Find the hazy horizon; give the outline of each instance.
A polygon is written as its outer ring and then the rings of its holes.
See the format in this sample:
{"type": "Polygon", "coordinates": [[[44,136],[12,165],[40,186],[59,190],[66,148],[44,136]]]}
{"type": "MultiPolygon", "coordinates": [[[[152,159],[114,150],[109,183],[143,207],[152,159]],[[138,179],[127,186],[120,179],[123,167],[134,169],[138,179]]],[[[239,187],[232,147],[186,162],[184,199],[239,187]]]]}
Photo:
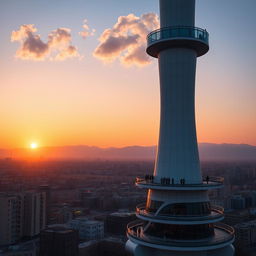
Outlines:
{"type": "MultiPolygon", "coordinates": [[[[103,148],[95,146],[81,145],[69,145],[67,146],[45,147],[31,149],[31,148],[4,149],[0,149],[0,158],[30,159],[36,160],[55,159],[75,159],[94,160],[98,159],[105,160],[154,160],[156,153],[156,145],[148,146],[141,146],[137,145],[124,147],[111,147],[103,148]]],[[[225,143],[221,144],[207,143],[199,143],[199,152],[201,160],[226,160],[230,161],[245,160],[256,160],[256,146],[245,144],[229,144],[225,143]]]]}

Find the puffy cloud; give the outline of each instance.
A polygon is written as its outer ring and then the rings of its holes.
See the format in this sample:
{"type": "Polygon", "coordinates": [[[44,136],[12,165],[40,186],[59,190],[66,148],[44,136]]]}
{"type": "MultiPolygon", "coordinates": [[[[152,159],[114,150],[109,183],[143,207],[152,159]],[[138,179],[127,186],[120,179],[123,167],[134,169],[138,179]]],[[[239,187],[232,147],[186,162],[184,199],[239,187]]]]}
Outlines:
{"type": "Polygon", "coordinates": [[[127,52],[124,56],[121,57],[121,62],[125,65],[130,66],[134,64],[135,64],[138,66],[144,66],[150,63],[150,58],[145,52],[145,46],[143,45],[141,45],[137,47],[132,49],[132,50],[127,52]]]}
{"type": "Polygon", "coordinates": [[[14,41],[18,41],[23,40],[23,39],[28,37],[31,34],[37,31],[37,30],[34,26],[33,24],[26,24],[28,25],[24,25],[20,26],[20,29],[16,31],[13,31],[11,35],[11,39],[12,43],[14,41]]]}
{"type": "Polygon", "coordinates": [[[152,61],[147,55],[145,51],[146,47],[146,38],[147,34],[158,27],[159,27],[159,20],[157,15],[153,13],[142,14],[140,18],[132,14],[125,16],[120,16],[116,24],[111,28],[106,29],[101,35],[99,39],[100,43],[94,51],[93,55],[98,58],[104,61],[113,61],[117,59],[123,64],[130,66],[130,65],[143,66],[148,64],[152,61]]]}
{"type": "Polygon", "coordinates": [[[139,36],[137,35],[125,36],[119,35],[119,37],[111,36],[108,37],[107,40],[103,41],[102,42],[100,46],[95,50],[94,55],[104,60],[113,60],[121,55],[123,51],[134,47],[138,44],[138,40],[139,36]]]}
{"type": "Polygon", "coordinates": [[[76,47],[71,45],[69,45],[69,46],[61,51],[56,55],[55,60],[66,60],[64,59],[75,57],[79,57],[79,54],[76,47]]]}
{"type": "Polygon", "coordinates": [[[82,28],[83,26],[83,31],[79,32],[79,35],[83,37],[84,39],[90,36],[93,36],[95,34],[96,30],[94,29],[90,29],[87,23],[88,21],[86,19],[83,21],[83,25],[82,28]]]}
{"type": "Polygon", "coordinates": [[[59,28],[49,33],[48,38],[48,43],[50,47],[54,47],[58,49],[60,47],[62,47],[70,43],[71,41],[71,36],[70,29],[66,28],[59,28]]]}
{"type": "Polygon", "coordinates": [[[11,40],[12,42],[17,41],[23,42],[20,48],[16,53],[16,57],[23,59],[35,59],[42,60],[49,52],[49,48],[48,44],[43,42],[40,38],[40,35],[33,34],[37,31],[33,24],[29,24],[27,25],[22,25],[19,30],[15,31],[12,32],[11,36],[11,40]]]}
{"type": "Polygon", "coordinates": [[[17,51],[15,56],[20,59],[41,60],[51,59],[56,60],[64,60],[68,58],[80,56],[77,50],[71,43],[71,36],[70,29],[66,28],[59,28],[53,31],[48,34],[48,42],[43,42],[39,34],[35,34],[37,31],[33,24],[28,24],[20,26],[19,30],[12,32],[11,37],[12,42],[16,41],[20,42],[21,46],[17,51]]]}

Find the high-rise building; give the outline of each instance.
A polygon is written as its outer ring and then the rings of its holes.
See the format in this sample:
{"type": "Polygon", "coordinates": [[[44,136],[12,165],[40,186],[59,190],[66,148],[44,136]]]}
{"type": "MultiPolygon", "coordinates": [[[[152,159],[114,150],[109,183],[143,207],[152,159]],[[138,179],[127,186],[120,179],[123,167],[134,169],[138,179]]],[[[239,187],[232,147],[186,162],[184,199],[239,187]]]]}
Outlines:
{"type": "Polygon", "coordinates": [[[24,210],[23,199],[23,195],[21,194],[16,195],[0,194],[0,245],[7,245],[12,244],[18,241],[23,235],[23,216],[24,210]]]}
{"type": "Polygon", "coordinates": [[[39,234],[41,230],[45,228],[46,224],[46,196],[45,192],[27,191],[24,195],[24,236],[32,237],[39,234]]]}
{"type": "Polygon", "coordinates": [[[73,229],[78,230],[79,234],[79,238],[82,239],[89,240],[100,239],[104,237],[104,223],[100,221],[92,220],[88,220],[88,219],[84,217],[79,217],[81,218],[74,219],[69,222],[68,226],[73,229]]]}
{"type": "Polygon", "coordinates": [[[73,216],[72,209],[67,205],[65,205],[56,213],[57,217],[57,223],[59,224],[63,224],[67,223],[72,220],[73,216]]]}
{"type": "Polygon", "coordinates": [[[231,199],[231,208],[234,209],[245,209],[246,207],[245,208],[246,204],[245,199],[242,195],[233,195],[231,199]]]}
{"type": "Polygon", "coordinates": [[[201,174],[196,133],[194,100],[196,65],[197,58],[205,54],[209,50],[208,39],[208,32],[204,29],[195,27],[195,0],[160,0],[160,18],[161,28],[148,34],[147,53],[152,56],[158,58],[160,82],[161,108],[160,129],[158,147],[154,174],[137,179],[136,185],[141,188],[148,189],[147,203],[138,206],[136,212],[139,220],[128,224],[127,234],[129,239],[126,245],[127,251],[134,255],[167,256],[216,256],[230,256],[234,254],[234,249],[232,245],[234,238],[234,229],[218,222],[223,220],[223,208],[211,205],[207,190],[221,188],[224,180],[220,178],[209,178],[203,179],[201,174]]]}
{"type": "Polygon", "coordinates": [[[252,220],[252,221],[245,222],[238,224],[237,223],[234,227],[236,231],[236,238],[235,245],[239,248],[243,248],[243,249],[251,247],[255,247],[256,243],[256,220],[252,220]]]}
{"type": "Polygon", "coordinates": [[[50,212],[51,196],[51,190],[49,185],[42,185],[39,187],[39,191],[44,192],[45,192],[45,197],[46,195],[45,199],[46,217],[46,224],[49,224],[50,222],[50,212]]]}
{"type": "Polygon", "coordinates": [[[45,228],[45,192],[40,192],[29,191],[22,193],[11,193],[13,194],[4,193],[0,194],[0,245],[8,245],[13,244],[20,240],[24,236],[32,237],[39,234],[41,230],[45,228]]]}
{"type": "Polygon", "coordinates": [[[57,225],[53,225],[40,232],[40,256],[58,256],[56,255],[64,256],[78,256],[78,246],[79,240],[78,235],[78,231],[63,227],[64,226],[57,225]]]}
{"type": "Polygon", "coordinates": [[[136,217],[134,213],[126,212],[116,212],[109,214],[106,218],[106,232],[111,234],[120,235],[124,235],[125,237],[126,232],[126,228],[128,223],[136,219],[136,217]]]}

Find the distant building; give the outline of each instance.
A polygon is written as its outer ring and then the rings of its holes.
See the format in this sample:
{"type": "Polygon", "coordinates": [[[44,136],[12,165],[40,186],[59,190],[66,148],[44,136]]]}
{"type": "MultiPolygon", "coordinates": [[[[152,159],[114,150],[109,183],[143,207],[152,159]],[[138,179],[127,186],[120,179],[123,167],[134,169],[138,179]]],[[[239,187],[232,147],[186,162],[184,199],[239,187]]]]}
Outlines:
{"type": "Polygon", "coordinates": [[[75,230],[69,229],[59,225],[53,225],[40,232],[40,256],[78,256],[78,242],[79,244],[78,232],[75,230]]]}
{"type": "Polygon", "coordinates": [[[231,199],[231,208],[234,209],[245,209],[246,207],[246,201],[244,197],[241,196],[243,195],[233,195],[231,199]]]}
{"type": "Polygon", "coordinates": [[[49,185],[42,185],[39,187],[39,191],[44,192],[45,192],[46,197],[45,200],[46,216],[46,224],[49,224],[50,222],[50,211],[51,195],[51,190],[49,185]]]}
{"type": "Polygon", "coordinates": [[[218,205],[222,207],[226,210],[230,210],[231,208],[231,198],[229,197],[217,197],[215,198],[211,198],[210,200],[212,205],[218,205]]]}
{"type": "Polygon", "coordinates": [[[46,196],[45,192],[42,192],[30,191],[25,193],[24,198],[24,236],[32,237],[39,234],[41,230],[45,228],[46,226],[46,196]]]}
{"type": "Polygon", "coordinates": [[[6,245],[13,244],[19,240],[22,237],[23,233],[23,213],[24,205],[23,196],[21,195],[14,195],[0,194],[0,245],[6,245]]]}
{"type": "Polygon", "coordinates": [[[136,219],[136,218],[134,213],[126,212],[115,212],[107,216],[106,221],[106,231],[109,233],[117,235],[125,235],[126,233],[126,228],[128,223],[136,219]]]}
{"type": "Polygon", "coordinates": [[[100,239],[104,237],[104,223],[100,221],[92,220],[88,220],[88,219],[84,217],[81,217],[70,221],[68,225],[69,227],[73,229],[78,230],[79,234],[79,238],[82,239],[89,240],[100,239]]]}
{"type": "Polygon", "coordinates": [[[97,256],[101,255],[104,256],[123,256],[127,255],[125,249],[125,243],[123,240],[116,238],[112,237],[108,237],[99,242],[99,253],[97,256]]]}
{"type": "Polygon", "coordinates": [[[7,247],[1,250],[0,251],[0,256],[37,256],[38,254],[38,245],[39,239],[34,239],[36,240],[32,240],[22,243],[16,244],[12,246],[7,247]]]}
{"type": "Polygon", "coordinates": [[[45,192],[40,192],[28,191],[30,192],[9,194],[4,193],[0,195],[0,245],[8,245],[16,243],[20,239],[25,236],[32,237],[39,234],[41,230],[45,228],[46,223],[45,210],[45,192]]]}
{"type": "Polygon", "coordinates": [[[83,206],[88,207],[90,204],[90,199],[92,198],[93,194],[90,190],[82,189],[79,192],[79,197],[80,201],[83,206]]]}
{"type": "Polygon", "coordinates": [[[225,216],[224,223],[228,224],[229,225],[233,226],[240,223],[246,222],[251,220],[252,216],[251,211],[247,209],[245,209],[241,210],[229,211],[225,212],[225,216]]]}
{"type": "Polygon", "coordinates": [[[72,220],[73,216],[72,209],[66,205],[64,206],[58,211],[57,216],[57,223],[64,224],[72,220]]]}
{"type": "Polygon", "coordinates": [[[256,245],[256,220],[251,221],[247,222],[246,222],[235,225],[234,227],[236,231],[236,237],[235,244],[238,248],[242,248],[255,247],[256,245]]]}
{"type": "Polygon", "coordinates": [[[85,242],[79,244],[79,256],[122,256],[126,255],[125,248],[125,242],[117,238],[111,237],[109,237],[99,241],[94,240],[85,242]]]}
{"type": "Polygon", "coordinates": [[[97,240],[90,240],[92,241],[87,241],[79,244],[79,256],[99,256],[99,241],[97,240]]]}

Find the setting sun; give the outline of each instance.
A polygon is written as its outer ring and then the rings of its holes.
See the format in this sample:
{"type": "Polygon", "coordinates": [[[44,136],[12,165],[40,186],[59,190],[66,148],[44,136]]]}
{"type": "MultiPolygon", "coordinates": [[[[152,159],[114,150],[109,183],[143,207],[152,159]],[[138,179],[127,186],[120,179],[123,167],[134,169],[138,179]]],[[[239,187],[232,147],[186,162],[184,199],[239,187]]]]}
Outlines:
{"type": "Polygon", "coordinates": [[[34,142],[30,144],[30,148],[33,149],[34,149],[38,148],[38,144],[34,142]]]}

